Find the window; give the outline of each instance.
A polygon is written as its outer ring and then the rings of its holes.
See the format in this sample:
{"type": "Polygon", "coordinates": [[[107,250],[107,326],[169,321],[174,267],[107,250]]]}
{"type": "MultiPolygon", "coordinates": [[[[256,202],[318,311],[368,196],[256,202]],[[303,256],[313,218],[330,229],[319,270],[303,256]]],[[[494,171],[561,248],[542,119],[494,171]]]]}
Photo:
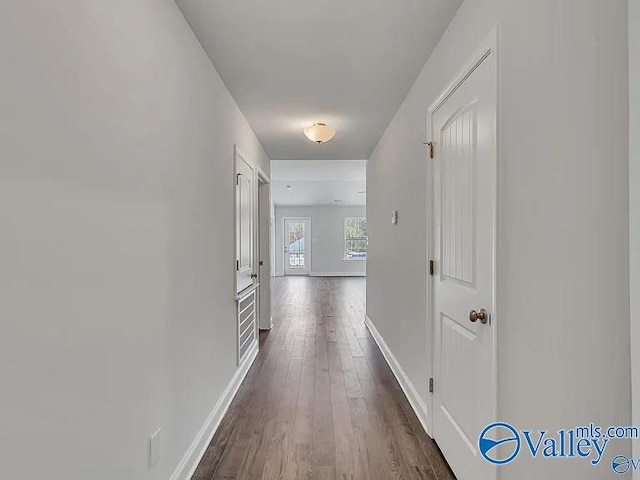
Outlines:
{"type": "Polygon", "coordinates": [[[366,260],[367,256],[367,245],[368,241],[366,231],[366,218],[360,217],[352,217],[348,218],[345,218],[345,260],[366,260]]]}

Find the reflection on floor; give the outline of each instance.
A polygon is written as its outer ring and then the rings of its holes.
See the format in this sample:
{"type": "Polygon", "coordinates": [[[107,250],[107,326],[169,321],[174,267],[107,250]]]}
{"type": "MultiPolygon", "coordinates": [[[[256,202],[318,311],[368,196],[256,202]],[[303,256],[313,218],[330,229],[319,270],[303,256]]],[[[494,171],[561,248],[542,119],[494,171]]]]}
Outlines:
{"type": "Polygon", "coordinates": [[[273,294],[274,330],[261,334],[260,352],[194,475],[193,480],[234,479],[417,479],[450,480],[454,479],[434,442],[425,433],[373,339],[364,325],[365,307],[365,278],[284,277],[274,279],[273,294]]]}

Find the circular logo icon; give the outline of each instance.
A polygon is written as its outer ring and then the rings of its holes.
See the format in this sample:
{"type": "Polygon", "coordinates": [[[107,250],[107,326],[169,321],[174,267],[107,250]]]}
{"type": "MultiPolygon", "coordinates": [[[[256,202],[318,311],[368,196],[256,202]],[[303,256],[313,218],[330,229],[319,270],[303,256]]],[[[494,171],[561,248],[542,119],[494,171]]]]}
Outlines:
{"type": "Polygon", "coordinates": [[[521,446],[521,441],[517,431],[514,427],[506,423],[501,422],[488,425],[481,433],[478,442],[479,449],[483,457],[489,462],[493,464],[500,465],[508,464],[516,458],[519,453],[521,446]],[[501,449],[497,448],[502,445],[505,446],[501,449]]]}
{"type": "Polygon", "coordinates": [[[617,474],[622,475],[626,474],[630,468],[630,464],[629,460],[626,456],[622,455],[618,455],[612,459],[611,467],[613,471],[617,474]]]}

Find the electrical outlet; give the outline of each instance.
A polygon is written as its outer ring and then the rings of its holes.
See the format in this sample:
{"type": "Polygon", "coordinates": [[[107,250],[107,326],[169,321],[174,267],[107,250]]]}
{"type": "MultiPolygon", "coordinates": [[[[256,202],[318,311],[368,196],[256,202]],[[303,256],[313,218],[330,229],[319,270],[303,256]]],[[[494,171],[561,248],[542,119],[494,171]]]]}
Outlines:
{"type": "Polygon", "coordinates": [[[161,427],[150,437],[149,444],[149,468],[153,468],[159,462],[161,454],[162,447],[161,432],[161,427]]]}
{"type": "Polygon", "coordinates": [[[398,223],[398,212],[397,210],[393,210],[391,214],[391,224],[395,225],[396,224],[398,223]]]}

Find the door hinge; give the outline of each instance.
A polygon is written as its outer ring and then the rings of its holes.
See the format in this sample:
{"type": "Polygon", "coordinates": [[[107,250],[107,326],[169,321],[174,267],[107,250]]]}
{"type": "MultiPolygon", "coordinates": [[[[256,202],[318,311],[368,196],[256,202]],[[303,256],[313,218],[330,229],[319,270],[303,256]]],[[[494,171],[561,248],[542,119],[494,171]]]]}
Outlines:
{"type": "Polygon", "coordinates": [[[435,379],[431,378],[429,380],[429,393],[433,393],[434,391],[434,380],[435,379]]]}
{"type": "Polygon", "coordinates": [[[429,263],[429,272],[430,276],[434,276],[435,270],[435,264],[434,260],[430,260],[429,263]]]}
{"type": "Polygon", "coordinates": [[[236,270],[239,271],[239,260],[236,260],[236,270]]]}
{"type": "Polygon", "coordinates": [[[424,142],[423,141],[424,145],[428,146],[429,158],[432,159],[434,158],[434,143],[432,142],[424,142]]]}

